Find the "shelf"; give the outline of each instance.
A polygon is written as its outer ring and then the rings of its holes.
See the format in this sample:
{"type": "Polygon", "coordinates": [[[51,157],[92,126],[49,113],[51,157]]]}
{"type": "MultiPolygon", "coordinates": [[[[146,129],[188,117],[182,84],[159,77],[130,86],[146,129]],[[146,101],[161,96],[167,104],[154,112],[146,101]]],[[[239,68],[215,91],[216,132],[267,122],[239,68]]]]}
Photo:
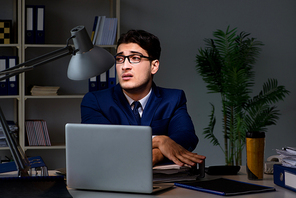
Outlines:
{"type": "MultiPolygon", "coordinates": [[[[81,101],[88,90],[89,83],[88,80],[80,81],[73,81],[67,78],[67,70],[71,55],[52,62],[46,63],[47,65],[43,67],[37,67],[33,70],[19,75],[18,91],[18,95],[0,95],[0,99],[1,105],[6,117],[10,120],[14,120],[19,125],[19,144],[23,150],[39,155],[39,151],[51,160],[57,157],[60,165],[53,163],[49,168],[63,167],[65,162],[64,157],[65,146],[64,133],[64,128],[65,124],[70,122],[77,123],[81,123],[80,110],[81,101]],[[47,121],[50,139],[54,146],[30,146],[26,145],[26,119],[43,119],[47,121]],[[43,96],[32,96],[30,92],[30,88],[35,85],[44,86],[60,86],[59,95],[43,96]]],[[[84,25],[90,36],[93,26],[94,16],[99,15],[118,19],[117,36],[116,41],[120,35],[120,0],[92,0],[84,2],[76,0],[75,2],[69,0],[56,2],[31,0],[5,0],[4,6],[0,8],[4,16],[11,17],[14,24],[14,36],[11,44],[0,44],[1,52],[3,56],[18,56],[18,62],[23,63],[27,60],[31,60],[42,55],[49,53],[55,50],[67,47],[67,40],[71,35],[69,31],[78,25],[84,25]],[[45,44],[26,44],[26,5],[41,5],[42,4],[46,6],[45,28],[45,44]],[[72,13],[79,13],[84,13],[83,17],[72,13]]],[[[113,54],[117,46],[116,44],[113,45],[97,45],[113,54]]],[[[0,151],[4,152],[9,151],[9,147],[0,147],[0,151]]],[[[74,47],[72,40],[68,44],[74,47]]]]}
{"type": "Polygon", "coordinates": [[[1,97],[0,95],[0,99],[18,99],[19,101],[20,96],[18,95],[2,95],[1,97]]]}
{"type": "Polygon", "coordinates": [[[27,150],[37,150],[41,149],[46,150],[61,149],[65,149],[65,145],[58,145],[54,146],[25,146],[24,149],[27,150]]]}
{"type": "Polygon", "coordinates": [[[10,150],[9,147],[0,147],[0,150],[10,150]]]}
{"type": "MultiPolygon", "coordinates": [[[[49,48],[61,48],[66,47],[66,43],[64,44],[25,44],[24,46],[25,48],[32,47],[49,48]]],[[[104,48],[115,48],[118,46],[116,45],[98,45],[99,47],[104,48]]]]}
{"type": "Polygon", "coordinates": [[[50,48],[61,48],[66,47],[66,43],[64,44],[25,44],[24,47],[26,48],[31,47],[35,47],[50,48]]]}
{"type": "Polygon", "coordinates": [[[0,47],[18,47],[16,48],[20,47],[20,44],[0,44],[0,47]]]}
{"type": "Polygon", "coordinates": [[[77,99],[81,99],[85,96],[83,95],[58,95],[54,96],[26,96],[23,98],[28,99],[71,99],[69,98],[77,99]]]}

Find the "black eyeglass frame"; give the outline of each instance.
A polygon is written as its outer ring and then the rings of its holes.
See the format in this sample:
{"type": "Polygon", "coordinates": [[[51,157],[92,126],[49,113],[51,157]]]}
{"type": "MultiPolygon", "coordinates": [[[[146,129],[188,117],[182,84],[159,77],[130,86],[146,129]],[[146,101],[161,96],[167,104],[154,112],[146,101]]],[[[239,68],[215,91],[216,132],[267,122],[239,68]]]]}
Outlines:
{"type": "Polygon", "coordinates": [[[118,64],[123,64],[127,58],[130,64],[137,64],[141,62],[142,58],[146,58],[151,61],[152,61],[152,58],[150,57],[145,56],[141,54],[133,54],[125,56],[123,55],[118,54],[114,56],[115,60],[115,63],[118,64]],[[141,57],[141,58],[139,62],[131,62],[130,59],[131,56],[135,56],[136,55],[141,57]],[[124,58],[122,63],[117,63],[116,58],[118,56],[122,57],[124,58]]]}

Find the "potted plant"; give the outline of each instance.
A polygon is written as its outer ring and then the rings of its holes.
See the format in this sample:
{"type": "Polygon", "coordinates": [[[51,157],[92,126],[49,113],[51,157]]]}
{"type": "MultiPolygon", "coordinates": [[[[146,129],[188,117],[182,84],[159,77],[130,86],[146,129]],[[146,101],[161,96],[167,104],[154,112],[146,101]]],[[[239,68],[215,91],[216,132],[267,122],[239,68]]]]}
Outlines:
{"type": "Polygon", "coordinates": [[[221,148],[225,156],[225,161],[226,165],[242,165],[242,151],[245,145],[246,132],[267,132],[267,126],[275,125],[280,115],[279,111],[273,104],[284,99],[289,92],[284,86],[279,86],[276,79],[270,79],[264,84],[261,92],[257,95],[253,97],[250,96],[254,82],[254,75],[253,67],[261,50],[262,42],[258,41],[254,38],[249,38],[250,34],[245,32],[238,34],[236,28],[232,29],[228,26],[226,32],[218,30],[213,33],[214,39],[205,39],[206,47],[199,49],[196,58],[196,69],[206,83],[209,93],[219,93],[221,96],[223,121],[224,147],[219,141],[214,133],[214,127],[216,123],[215,112],[215,107],[211,103],[212,110],[209,116],[210,120],[208,125],[203,131],[205,138],[210,139],[212,144],[221,148]]]}

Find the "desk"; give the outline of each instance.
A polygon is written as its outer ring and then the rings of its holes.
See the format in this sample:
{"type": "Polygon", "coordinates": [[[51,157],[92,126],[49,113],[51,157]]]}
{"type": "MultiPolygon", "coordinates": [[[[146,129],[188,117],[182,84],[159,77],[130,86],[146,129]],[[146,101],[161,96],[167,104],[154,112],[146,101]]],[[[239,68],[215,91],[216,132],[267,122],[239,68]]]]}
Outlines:
{"type": "MultiPolygon", "coordinates": [[[[153,198],[151,197],[158,198],[194,198],[198,197],[211,198],[217,198],[225,196],[216,195],[187,189],[179,187],[175,187],[172,189],[153,195],[123,193],[102,192],[96,191],[86,191],[71,189],[69,189],[70,194],[75,198],[95,198],[99,197],[108,198],[153,198]]],[[[275,187],[277,191],[271,192],[253,194],[249,194],[230,197],[251,198],[296,198],[296,192],[294,192],[276,185],[273,182],[273,176],[265,174],[263,180],[247,180],[246,168],[247,167],[243,166],[238,174],[239,175],[218,176],[214,176],[206,175],[205,179],[211,179],[218,178],[222,177],[235,180],[251,183],[268,186],[275,187]]]]}
{"type": "MultiPolygon", "coordinates": [[[[218,198],[223,196],[216,195],[187,189],[179,187],[174,187],[174,188],[152,195],[141,194],[123,193],[106,192],[96,191],[77,190],[73,189],[68,189],[73,198],[96,198],[100,197],[107,198],[194,198],[198,197],[211,198],[218,198]]],[[[239,175],[218,176],[214,176],[206,175],[205,179],[213,179],[222,177],[235,180],[251,183],[268,186],[275,187],[277,191],[273,192],[260,193],[254,194],[250,194],[235,196],[230,197],[251,198],[296,198],[296,192],[283,188],[274,184],[272,175],[264,175],[264,180],[247,180],[246,167],[243,166],[238,174],[239,175]]],[[[17,174],[9,173],[4,173],[0,174],[0,177],[7,177],[14,176],[17,174]]],[[[56,171],[49,171],[49,175],[54,175],[56,171]]]]}

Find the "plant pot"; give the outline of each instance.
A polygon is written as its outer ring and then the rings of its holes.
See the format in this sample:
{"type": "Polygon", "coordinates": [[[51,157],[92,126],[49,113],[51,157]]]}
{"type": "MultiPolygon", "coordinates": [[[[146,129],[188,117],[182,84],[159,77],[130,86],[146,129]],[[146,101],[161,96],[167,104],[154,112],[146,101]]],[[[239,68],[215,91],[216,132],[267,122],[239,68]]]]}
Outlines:
{"type": "Polygon", "coordinates": [[[240,166],[222,165],[220,166],[211,166],[207,168],[206,168],[205,172],[210,175],[235,175],[239,172],[240,168],[240,166]]]}
{"type": "Polygon", "coordinates": [[[246,168],[247,168],[248,179],[253,180],[263,179],[264,165],[264,157],[265,137],[265,133],[263,132],[247,132],[246,137],[246,142],[247,160],[247,164],[246,168]]]}

